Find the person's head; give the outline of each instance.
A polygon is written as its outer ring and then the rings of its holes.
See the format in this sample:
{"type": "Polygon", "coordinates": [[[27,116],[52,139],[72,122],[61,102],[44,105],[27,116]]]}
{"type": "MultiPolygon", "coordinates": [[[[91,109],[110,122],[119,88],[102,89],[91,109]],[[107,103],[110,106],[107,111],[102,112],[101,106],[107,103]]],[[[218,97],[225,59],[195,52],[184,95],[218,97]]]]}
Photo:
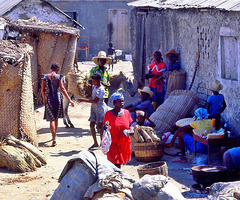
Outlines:
{"type": "Polygon", "coordinates": [[[106,62],[106,59],[104,58],[98,58],[99,67],[100,66],[104,66],[106,62]]]}
{"type": "Polygon", "coordinates": [[[100,86],[101,76],[100,74],[96,73],[94,74],[93,74],[91,78],[92,80],[92,84],[95,86],[100,86]]]}
{"type": "Polygon", "coordinates": [[[99,51],[98,56],[93,57],[93,59],[92,59],[95,64],[100,66],[102,67],[106,64],[110,63],[111,62],[111,58],[110,58],[106,56],[106,52],[102,51],[99,51]]]}
{"type": "Polygon", "coordinates": [[[60,67],[58,63],[53,63],[51,66],[51,70],[57,72],[59,71],[60,67]]]}
{"type": "Polygon", "coordinates": [[[178,56],[179,54],[174,50],[176,49],[173,49],[165,53],[165,55],[168,59],[170,62],[176,62],[178,60],[178,56]]]}
{"type": "Polygon", "coordinates": [[[162,54],[159,50],[155,50],[157,51],[154,51],[152,55],[153,55],[155,61],[157,62],[161,62],[163,59],[162,58],[162,54]]]}
{"type": "Polygon", "coordinates": [[[209,89],[214,93],[212,94],[218,94],[220,90],[222,90],[223,87],[219,80],[215,80],[209,85],[209,89]]]}
{"type": "Polygon", "coordinates": [[[109,46],[110,48],[113,47],[113,43],[109,42],[109,46]]]}
{"type": "Polygon", "coordinates": [[[144,89],[138,89],[138,92],[141,96],[141,100],[144,101],[145,101],[152,98],[154,94],[149,87],[145,86],[145,87],[142,88],[144,89]]]}
{"type": "Polygon", "coordinates": [[[145,112],[143,111],[138,110],[137,112],[136,110],[136,116],[137,116],[136,120],[139,125],[143,125],[145,120],[145,112]]]}
{"type": "Polygon", "coordinates": [[[114,107],[117,108],[122,108],[124,105],[124,97],[122,93],[118,92],[114,93],[113,93],[110,98],[110,102],[113,102],[114,107]]]}
{"type": "Polygon", "coordinates": [[[207,109],[203,108],[199,108],[195,110],[194,115],[196,116],[194,116],[196,120],[207,119],[208,119],[208,116],[207,109]]]}

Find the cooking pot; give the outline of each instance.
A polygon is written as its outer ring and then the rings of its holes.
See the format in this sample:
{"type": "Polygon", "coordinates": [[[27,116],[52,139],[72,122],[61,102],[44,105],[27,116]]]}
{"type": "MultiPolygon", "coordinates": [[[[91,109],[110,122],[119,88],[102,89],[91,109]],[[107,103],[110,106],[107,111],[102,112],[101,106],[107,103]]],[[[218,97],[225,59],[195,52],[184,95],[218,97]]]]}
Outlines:
{"type": "Polygon", "coordinates": [[[203,185],[203,187],[206,187],[211,185],[216,182],[226,181],[227,168],[222,166],[204,165],[199,165],[201,166],[196,166],[192,167],[192,173],[194,181],[198,183],[203,185]]]}

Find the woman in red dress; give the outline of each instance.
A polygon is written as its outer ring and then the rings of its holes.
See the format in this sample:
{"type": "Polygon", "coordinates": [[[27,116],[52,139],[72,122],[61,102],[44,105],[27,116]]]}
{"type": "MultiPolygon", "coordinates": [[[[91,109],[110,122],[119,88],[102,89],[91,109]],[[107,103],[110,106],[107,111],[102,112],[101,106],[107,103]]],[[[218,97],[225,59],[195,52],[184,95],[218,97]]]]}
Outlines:
{"type": "Polygon", "coordinates": [[[154,94],[153,99],[152,98],[154,109],[156,110],[158,106],[162,104],[164,100],[165,94],[163,77],[162,76],[165,70],[166,65],[163,61],[161,52],[157,50],[153,52],[154,62],[149,65],[148,68],[148,74],[146,74],[145,78],[148,79],[150,79],[149,82],[148,86],[154,94]]]}
{"type": "Polygon", "coordinates": [[[109,130],[111,134],[112,141],[109,152],[107,154],[107,159],[113,163],[116,166],[120,168],[122,164],[124,164],[130,160],[131,160],[131,140],[129,136],[128,137],[122,132],[126,129],[129,129],[132,121],[132,119],[128,110],[124,109],[123,110],[124,102],[124,98],[122,94],[117,92],[112,95],[110,100],[112,100],[114,107],[113,109],[107,112],[106,112],[103,123],[109,122],[109,130]]]}

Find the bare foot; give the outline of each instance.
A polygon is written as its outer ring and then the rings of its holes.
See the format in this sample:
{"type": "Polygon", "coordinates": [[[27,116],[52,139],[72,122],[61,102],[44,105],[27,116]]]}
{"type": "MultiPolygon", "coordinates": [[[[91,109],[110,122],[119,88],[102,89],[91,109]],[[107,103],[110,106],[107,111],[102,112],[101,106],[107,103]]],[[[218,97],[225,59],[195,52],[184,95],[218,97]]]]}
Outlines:
{"type": "Polygon", "coordinates": [[[90,146],[88,150],[92,150],[99,147],[100,146],[96,143],[94,143],[91,147],[90,146]]]}

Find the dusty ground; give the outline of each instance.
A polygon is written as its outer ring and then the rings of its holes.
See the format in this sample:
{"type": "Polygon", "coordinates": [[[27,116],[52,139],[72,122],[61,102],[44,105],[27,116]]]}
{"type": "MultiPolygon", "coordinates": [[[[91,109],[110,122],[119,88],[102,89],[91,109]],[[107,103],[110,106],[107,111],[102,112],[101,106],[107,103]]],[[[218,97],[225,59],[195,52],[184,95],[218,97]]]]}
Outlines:
{"type": "MultiPolygon", "coordinates": [[[[67,161],[81,150],[86,149],[91,146],[92,142],[88,119],[90,111],[90,104],[84,103],[76,104],[74,108],[70,108],[69,113],[75,128],[65,128],[62,120],[59,120],[59,127],[57,135],[57,147],[51,147],[51,136],[49,128],[49,123],[43,120],[43,114],[44,108],[41,106],[35,109],[36,121],[38,133],[39,148],[45,156],[48,163],[34,172],[24,173],[14,173],[4,169],[0,169],[0,189],[1,193],[0,198],[5,200],[9,199],[22,200],[45,200],[49,199],[58,185],[58,178],[67,161]]],[[[178,186],[184,196],[188,199],[204,199],[202,195],[198,195],[189,191],[190,186],[195,183],[193,180],[189,170],[193,164],[189,163],[174,163],[170,161],[176,157],[164,155],[162,159],[167,162],[170,180],[178,186]]],[[[138,165],[146,163],[137,162],[134,157],[130,162],[123,166],[122,170],[126,171],[130,176],[136,180],[139,180],[137,170],[138,165]]],[[[121,70],[128,74],[126,76],[132,76],[132,67],[130,62],[118,62],[114,67],[114,71],[109,73],[117,73],[121,70]]],[[[85,71],[89,71],[93,65],[92,61],[91,62],[79,63],[80,69],[85,71]]],[[[139,97],[138,94],[135,98],[131,98],[126,93],[125,95],[127,104],[131,103],[139,97]]],[[[100,150],[96,150],[96,153],[104,156],[100,150]]]]}

